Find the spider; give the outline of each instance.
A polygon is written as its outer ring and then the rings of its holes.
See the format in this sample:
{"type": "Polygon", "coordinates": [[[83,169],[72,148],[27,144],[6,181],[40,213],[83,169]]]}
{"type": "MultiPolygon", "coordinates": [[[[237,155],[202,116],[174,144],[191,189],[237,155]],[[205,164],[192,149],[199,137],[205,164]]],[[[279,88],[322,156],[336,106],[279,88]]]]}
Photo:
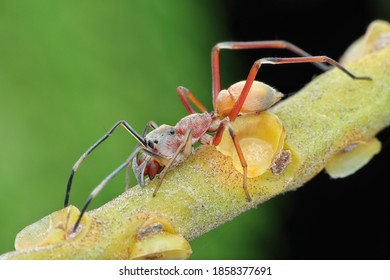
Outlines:
{"type": "MultiPolygon", "coordinates": [[[[251,202],[251,197],[247,188],[247,164],[238,139],[231,124],[242,114],[263,112],[280,100],[283,95],[268,85],[255,80],[260,67],[264,64],[279,64],[312,63],[325,72],[328,68],[327,63],[340,69],[353,79],[371,80],[369,77],[358,77],[334,60],[326,56],[313,56],[296,46],[286,41],[252,41],[250,42],[220,42],[213,47],[211,56],[212,80],[213,111],[209,112],[190,90],[180,86],[176,90],[179,97],[189,114],[173,126],[163,124],[159,127],[152,120],[147,124],[142,134],[137,133],[130,124],[123,120],[119,121],[101,138],[85,152],[73,166],[67,183],[64,206],[68,206],[70,192],[74,175],[85,158],[110,136],[120,126],[127,130],[138,142],[137,146],[124,163],[123,163],[103,180],[91,193],[83,207],[79,217],[72,230],[77,229],[82,217],[93,198],[106,186],[108,182],[122,170],[131,166],[140,185],[144,187],[146,175],[151,181],[159,174],[159,180],[152,195],[155,196],[165,177],[171,168],[184,162],[193,153],[193,145],[198,142],[204,145],[211,145],[218,146],[221,141],[224,130],[227,129],[237,152],[243,171],[243,190],[247,200],[251,202]],[[298,55],[297,57],[267,57],[256,60],[250,70],[246,80],[236,83],[227,90],[221,90],[220,75],[220,50],[225,49],[235,50],[240,49],[263,49],[261,48],[280,49],[286,49],[298,55]]],[[[128,182],[128,176],[126,176],[126,186],[128,182]]]]}

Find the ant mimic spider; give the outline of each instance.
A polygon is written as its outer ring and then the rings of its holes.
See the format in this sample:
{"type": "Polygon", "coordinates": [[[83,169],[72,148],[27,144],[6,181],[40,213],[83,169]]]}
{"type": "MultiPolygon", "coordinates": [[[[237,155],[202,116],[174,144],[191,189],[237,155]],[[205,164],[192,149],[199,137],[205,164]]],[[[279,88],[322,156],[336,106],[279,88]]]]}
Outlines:
{"type": "MultiPolygon", "coordinates": [[[[93,198],[106,186],[109,181],[123,169],[131,166],[140,185],[145,186],[144,176],[148,176],[152,181],[159,173],[159,180],[153,193],[155,196],[169,170],[185,161],[193,151],[193,145],[198,142],[204,145],[212,145],[217,146],[221,141],[224,130],[227,128],[239,158],[243,172],[243,190],[247,200],[251,202],[251,197],[247,188],[247,164],[236,135],[231,124],[240,114],[263,112],[280,100],[283,95],[271,87],[255,80],[260,67],[264,64],[279,64],[312,63],[325,72],[329,68],[321,63],[327,63],[338,68],[354,79],[370,80],[370,77],[357,77],[337,62],[326,56],[312,56],[296,46],[286,41],[254,41],[252,42],[222,42],[214,46],[212,50],[212,91],[214,112],[209,112],[189,90],[180,86],[176,90],[189,115],[180,120],[175,126],[164,125],[158,126],[152,121],[147,124],[142,134],[138,134],[127,122],[122,120],[118,122],[100,139],[84,153],[74,165],[67,183],[64,206],[68,206],[71,187],[74,175],[85,158],[103,142],[120,126],[124,127],[139,143],[128,159],[110,174],[92,191],[83,208],[73,230],[77,229],[82,217],[93,198]],[[272,57],[262,58],[254,62],[246,80],[236,83],[227,90],[221,90],[219,53],[221,49],[263,49],[261,48],[287,49],[299,56],[286,58],[272,57]],[[198,114],[193,105],[201,112],[198,114]]],[[[126,186],[128,183],[128,176],[126,176],[126,186]]]]}

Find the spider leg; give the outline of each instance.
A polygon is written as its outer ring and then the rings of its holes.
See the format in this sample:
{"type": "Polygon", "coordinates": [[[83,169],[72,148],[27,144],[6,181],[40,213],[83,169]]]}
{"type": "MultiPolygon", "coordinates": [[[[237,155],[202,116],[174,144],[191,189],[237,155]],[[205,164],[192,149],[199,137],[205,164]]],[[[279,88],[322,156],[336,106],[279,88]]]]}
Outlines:
{"type": "Polygon", "coordinates": [[[187,110],[189,114],[193,114],[197,112],[195,110],[192,106],[190,102],[190,101],[202,112],[207,112],[207,110],[205,106],[193,95],[193,93],[186,88],[181,86],[179,86],[176,90],[179,97],[182,102],[187,110]]]}
{"type": "Polygon", "coordinates": [[[160,178],[156,185],[155,189],[153,193],[153,197],[156,196],[157,192],[159,189],[166,175],[174,164],[178,162],[175,161],[177,160],[179,155],[184,155],[182,156],[184,157],[179,160],[181,161],[185,160],[191,154],[192,150],[192,128],[190,128],[186,133],[184,136],[184,140],[179,147],[167,164],[165,166],[163,170],[160,174],[160,178]]]}
{"type": "Polygon", "coordinates": [[[142,148],[143,147],[137,147],[131,154],[128,159],[117,168],[110,174],[92,191],[83,207],[77,220],[73,228],[73,231],[77,231],[76,230],[87,208],[91,202],[97,195],[107,184],[110,180],[114,177],[124,168],[128,165],[128,162],[132,160],[139,152],[142,148]]]}
{"type": "MultiPolygon", "coordinates": [[[[138,165],[138,156],[136,156],[133,158],[132,165],[131,162],[129,162],[126,168],[125,183],[125,188],[126,190],[129,188],[130,182],[130,171],[132,166],[135,167],[139,166],[138,165]]],[[[143,140],[150,129],[155,129],[159,126],[153,121],[149,121],[144,128],[142,135],[143,140]]],[[[141,185],[143,185],[138,179],[137,177],[137,179],[141,185]]],[[[136,148],[141,145],[139,143],[136,148]]],[[[145,163],[146,165],[146,162],[145,163]]],[[[143,180],[143,177],[142,178],[143,180]]]]}
{"type": "Polygon", "coordinates": [[[275,57],[263,58],[256,61],[255,62],[250,70],[244,86],[240,95],[228,116],[230,121],[234,121],[238,115],[244,103],[246,98],[249,93],[251,87],[262,64],[284,64],[307,63],[323,63],[325,62],[336,67],[342,71],[353,79],[366,80],[373,80],[369,77],[361,76],[357,76],[352,73],[336,61],[326,56],[309,56],[305,57],[295,57],[281,58],[275,57]]]}
{"type": "Polygon", "coordinates": [[[225,120],[222,120],[220,125],[217,130],[212,141],[212,145],[216,146],[220,143],[222,139],[223,133],[226,127],[228,128],[229,134],[232,139],[239,158],[243,171],[243,187],[248,203],[252,200],[248,190],[247,187],[247,164],[243,153],[237,137],[232,126],[231,125],[230,121],[227,119],[223,119],[225,120]]]}
{"type": "MultiPolygon", "coordinates": [[[[132,167],[134,173],[137,181],[140,186],[143,187],[145,186],[145,175],[144,173],[147,166],[148,162],[147,160],[143,160],[140,165],[139,163],[138,165],[138,156],[137,156],[133,158],[132,167]]],[[[128,172],[130,172],[130,163],[129,161],[128,168],[128,172]]]]}
{"type": "Polygon", "coordinates": [[[165,163],[169,162],[169,159],[167,159],[148,150],[147,149],[147,148],[142,146],[138,146],[131,154],[124,163],[123,163],[113,171],[103,180],[101,182],[99,185],[95,187],[89,196],[85,203],[75,224],[72,231],[76,231],[77,227],[78,227],[83,216],[92,200],[97,196],[100,192],[122,169],[126,168],[133,159],[133,158],[137,156],[138,153],[143,152],[144,152],[160,161],[165,163]]]}
{"type": "Polygon", "coordinates": [[[110,137],[117,127],[121,126],[125,128],[141,145],[145,147],[146,145],[144,138],[137,133],[126,121],[120,120],[122,121],[117,122],[109,131],[92,146],[84,153],[74,165],[71,171],[67,184],[64,202],[64,207],[67,207],[69,202],[70,192],[73,179],[76,172],[81,164],[87,156],[109,137],[110,137]]]}
{"type": "MultiPolygon", "coordinates": [[[[215,101],[218,95],[221,90],[220,69],[220,53],[219,55],[221,49],[239,50],[248,49],[285,49],[290,51],[302,57],[306,57],[313,56],[302,49],[291,43],[286,41],[278,40],[271,40],[269,41],[260,41],[240,42],[236,42],[232,41],[228,42],[222,42],[215,45],[212,50],[212,56],[211,60],[212,68],[213,95],[213,105],[215,105],[215,101]]],[[[329,69],[326,65],[317,62],[313,62],[320,70],[325,71],[329,69]]]]}

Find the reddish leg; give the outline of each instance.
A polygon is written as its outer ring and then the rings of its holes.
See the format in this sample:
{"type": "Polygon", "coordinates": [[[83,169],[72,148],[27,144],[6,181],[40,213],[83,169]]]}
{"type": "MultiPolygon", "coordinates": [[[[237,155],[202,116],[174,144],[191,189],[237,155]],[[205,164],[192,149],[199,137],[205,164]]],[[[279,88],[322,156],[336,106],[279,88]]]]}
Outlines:
{"type": "Polygon", "coordinates": [[[243,169],[243,187],[246,197],[249,203],[251,201],[251,197],[248,191],[247,186],[247,164],[244,157],[242,150],[239,144],[238,139],[233,129],[229,120],[228,119],[224,119],[219,126],[215,135],[213,138],[212,143],[215,146],[219,145],[222,139],[223,133],[226,127],[228,128],[229,132],[240,160],[241,165],[243,169]]]}
{"type": "Polygon", "coordinates": [[[207,112],[207,111],[206,107],[186,88],[181,86],[176,89],[177,93],[178,94],[180,99],[189,113],[189,114],[193,114],[197,112],[195,110],[192,106],[190,102],[190,101],[202,112],[207,112]]]}
{"type": "MultiPolygon", "coordinates": [[[[212,72],[213,94],[213,106],[217,96],[221,90],[220,71],[220,63],[219,54],[221,49],[239,50],[246,49],[262,49],[266,48],[273,49],[286,49],[300,56],[304,57],[311,56],[310,54],[296,46],[288,42],[284,41],[276,40],[270,41],[263,41],[241,42],[223,42],[219,43],[213,47],[212,52],[212,72]]],[[[320,63],[314,63],[319,68],[324,71],[328,70],[327,66],[320,63]]]]}
{"type": "Polygon", "coordinates": [[[229,114],[230,121],[234,121],[238,115],[243,105],[251,87],[253,82],[255,79],[261,65],[264,64],[284,64],[307,63],[323,63],[325,62],[334,66],[341,70],[349,76],[354,79],[371,80],[371,77],[360,77],[356,76],[334,60],[326,56],[310,56],[306,57],[300,57],[278,58],[263,58],[256,61],[253,65],[248,75],[246,82],[242,91],[232,110],[229,114]]]}

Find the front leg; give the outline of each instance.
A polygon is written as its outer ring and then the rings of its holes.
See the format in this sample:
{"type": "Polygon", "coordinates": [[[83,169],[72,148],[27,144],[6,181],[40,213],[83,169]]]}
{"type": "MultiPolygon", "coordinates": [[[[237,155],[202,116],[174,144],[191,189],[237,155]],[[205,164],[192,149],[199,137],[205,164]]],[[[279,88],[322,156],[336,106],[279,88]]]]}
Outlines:
{"type": "Polygon", "coordinates": [[[166,175],[172,167],[181,163],[185,160],[191,155],[192,151],[192,128],[190,128],[185,135],[183,139],[183,141],[177,150],[169,161],[165,166],[163,170],[160,174],[160,179],[157,184],[153,193],[153,197],[155,197],[157,193],[157,192],[161,185],[166,175]]]}

